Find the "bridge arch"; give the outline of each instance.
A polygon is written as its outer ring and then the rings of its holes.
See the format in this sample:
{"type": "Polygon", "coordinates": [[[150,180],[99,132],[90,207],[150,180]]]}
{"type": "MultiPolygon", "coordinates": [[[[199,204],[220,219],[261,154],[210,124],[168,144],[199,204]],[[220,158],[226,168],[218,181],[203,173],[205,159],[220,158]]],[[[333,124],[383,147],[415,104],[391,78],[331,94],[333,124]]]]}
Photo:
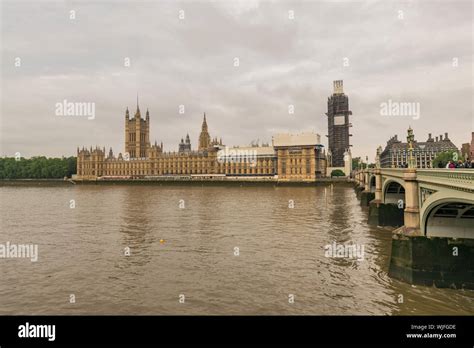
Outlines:
{"type": "Polygon", "coordinates": [[[474,239],[474,201],[471,194],[464,192],[459,192],[454,196],[448,196],[444,194],[438,193],[432,195],[424,202],[423,207],[420,212],[421,220],[420,228],[422,234],[428,237],[438,237],[461,238],[474,239]]]}
{"type": "Polygon", "coordinates": [[[384,182],[382,186],[382,202],[385,204],[398,204],[399,200],[402,200],[405,206],[405,188],[403,179],[393,178],[387,178],[384,182]]]}
{"type": "Polygon", "coordinates": [[[375,193],[376,189],[376,176],[372,174],[369,174],[369,192],[374,193],[375,193]]]}

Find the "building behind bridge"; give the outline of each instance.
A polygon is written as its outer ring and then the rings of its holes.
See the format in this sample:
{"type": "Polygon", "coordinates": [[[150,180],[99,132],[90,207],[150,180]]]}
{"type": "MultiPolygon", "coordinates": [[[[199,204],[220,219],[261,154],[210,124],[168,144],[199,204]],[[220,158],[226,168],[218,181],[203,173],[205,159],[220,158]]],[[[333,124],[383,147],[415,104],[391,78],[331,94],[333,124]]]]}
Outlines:
{"type": "Polygon", "coordinates": [[[471,135],[471,142],[465,143],[462,144],[461,149],[461,156],[464,158],[462,159],[466,159],[470,161],[474,160],[474,132],[472,132],[471,135]]]}
{"type": "MultiPolygon", "coordinates": [[[[413,146],[413,154],[417,168],[432,168],[432,161],[436,158],[439,153],[449,151],[458,151],[457,147],[452,143],[448,136],[448,133],[432,138],[432,134],[428,133],[428,139],[424,142],[419,142],[415,140],[413,146]]],[[[398,140],[398,136],[396,135],[388,140],[385,148],[381,154],[380,158],[381,168],[402,168],[406,166],[408,162],[408,143],[398,140]]]]}

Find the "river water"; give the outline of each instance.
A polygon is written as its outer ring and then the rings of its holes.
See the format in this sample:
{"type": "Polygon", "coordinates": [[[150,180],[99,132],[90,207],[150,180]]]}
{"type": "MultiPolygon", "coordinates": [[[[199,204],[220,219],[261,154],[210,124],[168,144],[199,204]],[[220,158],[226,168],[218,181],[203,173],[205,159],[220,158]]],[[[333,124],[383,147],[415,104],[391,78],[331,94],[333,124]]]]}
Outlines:
{"type": "Polygon", "coordinates": [[[355,314],[402,315],[433,314],[474,314],[474,291],[414,286],[389,278],[387,274],[391,244],[391,230],[367,226],[367,208],[361,207],[351,186],[333,185],[310,187],[236,186],[110,185],[0,186],[0,243],[38,244],[38,262],[23,258],[0,258],[0,314],[310,314],[333,315],[355,314]],[[364,247],[363,259],[326,257],[324,247],[334,242],[341,244],[353,243],[364,247]]]}

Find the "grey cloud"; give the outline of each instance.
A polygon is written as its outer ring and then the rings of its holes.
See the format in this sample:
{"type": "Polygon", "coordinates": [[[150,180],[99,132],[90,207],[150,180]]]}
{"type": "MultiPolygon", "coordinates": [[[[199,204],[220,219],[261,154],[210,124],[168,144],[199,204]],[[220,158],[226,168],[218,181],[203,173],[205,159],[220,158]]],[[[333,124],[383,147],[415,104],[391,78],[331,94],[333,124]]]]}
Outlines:
{"type": "Polygon", "coordinates": [[[279,1],[179,2],[113,2],[103,1],[81,3],[8,1],[3,3],[2,22],[2,103],[0,155],[12,156],[17,150],[26,156],[43,154],[52,156],[73,155],[77,146],[112,146],[116,152],[123,151],[123,118],[127,105],[133,113],[138,92],[142,111],[149,107],[151,116],[151,138],[164,142],[166,150],[176,150],[179,139],[189,132],[195,147],[204,111],[207,115],[211,136],[221,137],[229,145],[247,144],[254,139],[269,141],[275,132],[315,130],[323,136],[327,133],[326,107],[333,80],[344,79],[345,92],[349,95],[352,112],[354,154],[373,158],[377,145],[383,145],[391,135],[396,134],[403,138],[409,125],[414,128],[417,139],[424,139],[427,133],[440,134],[447,131],[458,146],[469,139],[472,128],[472,3],[468,1],[442,2],[419,1],[413,2],[379,1],[341,2],[311,1],[299,2],[279,1]],[[388,99],[421,102],[423,115],[417,121],[407,118],[385,118],[380,115],[380,104],[388,99]],[[96,102],[97,113],[95,120],[54,116],[54,104],[63,100],[96,102]],[[16,69],[13,64],[15,57],[22,57],[22,66],[16,69]],[[295,104],[295,115],[288,115],[288,104],[295,104]],[[295,10],[295,21],[288,20],[288,10],[295,10]],[[185,104],[186,114],[178,115],[179,104],[185,104]],[[76,21],[69,20],[70,9],[76,10],[76,21]],[[185,20],[178,20],[179,9],[185,9],[185,20]],[[131,58],[131,68],[124,67],[124,57],[131,58]],[[459,67],[452,68],[452,57],[459,58],[459,67]],[[240,58],[240,67],[233,67],[234,56],[240,58]],[[343,57],[349,58],[350,66],[342,67],[343,57]],[[404,20],[397,19],[399,9],[404,12],[404,20]]]}

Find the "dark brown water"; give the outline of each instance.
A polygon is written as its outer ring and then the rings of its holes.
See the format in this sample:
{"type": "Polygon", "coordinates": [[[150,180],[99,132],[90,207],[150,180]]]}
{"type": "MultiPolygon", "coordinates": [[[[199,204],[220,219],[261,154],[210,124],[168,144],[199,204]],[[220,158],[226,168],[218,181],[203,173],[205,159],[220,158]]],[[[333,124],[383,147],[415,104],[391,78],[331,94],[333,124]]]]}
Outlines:
{"type": "Polygon", "coordinates": [[[367,226],[367,209],[361,208],[350,186],[332,185],[317,187],[277,187],[267,186],[245,187],[149,186],[72,186],[0,187],[1,230],[0,243],[38,244],[39,258],[36,263],[26,259],[0,259],[0,314],[329,314],[474,314],[474,291],[412,286],[389,278],[387,274],[391,243],[391,231],[367,226]],[[324,246],[335,241],[341,243],[353,242],[365,247],[364,261],[326,257],[324,246]],[[70,199],[75,199],[76,208],[70,209],[70,199]],[[75,295],[76,303],[70,303],[70,293],[75,295]],[[130,256],[123,255],[126,247],[130,247],[130,256]],[[289,303],[289,293],[294,295],[294,303],[289,303]],[[180,293],[185,295],[184,303],[179,302],[180,293]],[[294,201],[294,208],[289,208],[289,200],[294,201]],[[233,255],[237,246],[240,255],[233,255]]]}

